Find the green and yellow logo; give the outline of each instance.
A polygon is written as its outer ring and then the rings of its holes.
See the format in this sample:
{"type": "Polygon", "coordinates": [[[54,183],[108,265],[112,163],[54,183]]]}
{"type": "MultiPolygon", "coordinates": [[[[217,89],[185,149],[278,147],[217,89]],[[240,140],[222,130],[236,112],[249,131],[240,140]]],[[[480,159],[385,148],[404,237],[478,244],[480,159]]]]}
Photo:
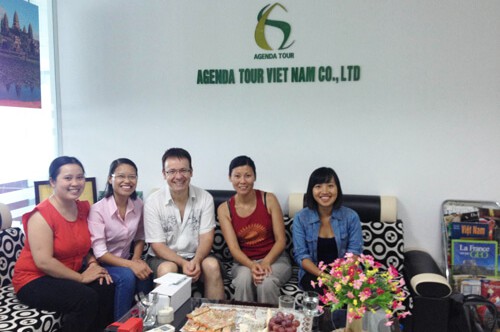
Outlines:
{"type": "Polygon", "coordinates": [[[266,26],[273,27],[279,29],[283,32],[283,39],[280,45],[277,49],[279,50],[283,50],[287,49],[293,45],[294,41],[287,43],[291,33],[291,25],[286,22],[278,20],[273,20],[269,19],[270,14],[274,9],[278,7],[287,12],[287,10],[282,4],[276,3],[270,6],[270,4],[262,8],[258,14],[257,18],[258,22],[255,31],[255,40],[258,46],[263,49],[271,51],[275,49],[270,46],[265,34],[266,26]]]}

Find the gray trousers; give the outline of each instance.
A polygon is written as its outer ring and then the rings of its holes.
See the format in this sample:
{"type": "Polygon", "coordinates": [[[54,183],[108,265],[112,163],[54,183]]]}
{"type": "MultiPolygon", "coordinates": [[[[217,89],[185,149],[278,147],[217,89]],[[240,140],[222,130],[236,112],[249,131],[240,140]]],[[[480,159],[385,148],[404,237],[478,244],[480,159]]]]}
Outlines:
{"type": "Polygon", "coordinates": [[[277,305],[279,301],[280,292],[280,288],[288,281],[291,276],[292,270],[290,260],[287,254],[284,251],[271,266],[272,268],[272,274],[264,279],[264,281],[258,285],[253,284],[252,274],[250,269],[236,262],[233,263],[232,272],[233,279],[232,283],[235,288],[235,300],[240,301],[267,303],[277,305]]]}

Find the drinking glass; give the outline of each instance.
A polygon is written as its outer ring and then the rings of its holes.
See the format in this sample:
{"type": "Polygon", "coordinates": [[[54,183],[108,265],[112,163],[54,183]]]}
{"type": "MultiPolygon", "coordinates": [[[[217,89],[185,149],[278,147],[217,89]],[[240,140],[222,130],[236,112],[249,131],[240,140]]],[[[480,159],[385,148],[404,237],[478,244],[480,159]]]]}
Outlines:
{"type": "Polygon", "coordinates": [[[155,326],[156,322],[156,305],[158,301],[158,294],[156,293],[149,294],[149,296],[145,296],[141,292],[140,297],[141,303],[145,308],[145,316],[143,322],[144,329],[145,328],[151,328],[155,326]]]}
{"type": "Polygon", "coordinates": [[[295,303],[302,306],[302,308],[304,315],[312,317],[319,316],[320,312],[318,307],[319,305],[319,294],[316,292],[310,291],[306,291],[297,295],[295,299],[295,303]]]}
{"type": "Polygon", "coordinates": [[[295,304],[295,298],[289,295],[283,295],[279,297],[279,309],[284,312],[289,312],[294,310],[295,304]]]}

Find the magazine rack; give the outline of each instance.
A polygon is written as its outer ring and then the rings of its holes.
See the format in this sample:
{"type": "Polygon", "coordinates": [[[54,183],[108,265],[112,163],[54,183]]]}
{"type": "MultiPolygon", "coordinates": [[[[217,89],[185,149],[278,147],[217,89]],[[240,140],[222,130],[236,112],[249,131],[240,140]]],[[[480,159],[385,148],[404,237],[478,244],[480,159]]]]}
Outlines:
{"type": "MultiPolygon", "coordinates": [[[[481,245],[483,241],[485,246],[490,242],[494,248],[500,248],[500,203],[492,201],[445,200],[442,205],[442,226],[445,273],[449,283],[453,286],[455,291],[462,292],[461,285],[456,281],[460,278],[454,272],[452,268],[452,242],[453,238],[457,238],[481,245]],[[456,232],[461,232],[463,229],[468,230],[473,230],[469,233],[465,232],[457,235],[456,232]],[[458,229],[459,226],[464,227],[471,224],[475,228],[464,228],[458,229]],[[490,232],[485,235],[481,236],[480,232],[490,232]]],[[[476,288],[471,292],[476,293],[482,288],[480,282],[482,271],[476,267],[476,262],[472,260],[471,264],[480,272],[473,275],[477,279],[476,288]]],[[[500,252],[495,252],[494,259],[497,263],[500,252]]],[[[500,273],[493,271],[499,278],[500,273]]]]}

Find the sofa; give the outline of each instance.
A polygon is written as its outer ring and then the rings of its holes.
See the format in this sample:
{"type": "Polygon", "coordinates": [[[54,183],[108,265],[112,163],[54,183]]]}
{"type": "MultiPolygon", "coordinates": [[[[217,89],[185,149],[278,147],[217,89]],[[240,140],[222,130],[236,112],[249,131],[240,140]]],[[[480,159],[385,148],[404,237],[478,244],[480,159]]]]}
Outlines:
{"type": "MultiPolygon", "coordinates": [[[[351,208],[357,212],[361,220],[363,241],[363,253],[372,256],[386,267],[390,265],[394,266],[406,281],[408,298],[405,304],[412,314],[400,322],[405,331],[416,332],[440,332],[447,331],[448,326],[449,298],[451,287],[434,260],[429,254],[420,249],[405,249],[404,242],[403,222],[397,218],[397,199],[392,196],[362,195],[344,195],[343,205],[351,208]]],[[[213,249],[214,253],[223,263],[227,273],[224,282],[226,299],[234,299],[234,289],[231,283],[231,273],[232,257],[222,235],[219,224],[217,220],[213,249]]],[[[286,250],[293,259],[292,235],[291,228],[295,213],[304,207],[304,193],[294,193],[289,196],[288,203],[288,212],[284,217],[287,242],[286,250]]],[[[298,265],[292,260],[292,277],[281,289],[281,294],[295,296],[301,292],[298,286],[298,265]]],[[[216,208],[222,203],[228,200],[236,192],[227,190],[207,190],[212,194],[216,208]]],[[[195,287],[193,291],[193,296],[201,296],[200,290],[195,287]]]]}
{"type": "Polygon", "coordinates": [[[0,235],[0,331],[47,332],[58,331],[61,327],[61,314],[53,312],[31,308],[23,304],[21,304],[15,295],[12,284],[11,285],[14,270],[14,266],[24,244],[25,238],[24,234],[20,228],[11,226],[12,219],[7,206],[0,203],[0,222],[1,226],[0,235]]]}
{"type": "MultiPolygon", "coordinates": [[[[434,317],[432,313],[440,312],[443,307],[443,302],[436,298],[436,293],[442,298],[448,297],[443,289],[450,286],[446,283],[443,287],[441,279],[436,286],[433,275],[440,274],[432,263],[420,264],[422,260],[419,255],[414,255],[404,251],[403,222],[397,218],[397,202],[395,197],[370,195],[344,195],[344,205],[353,209],[357,212],[361,219],[364,244],[363,252],[372,256],[385,266],[392,265],[407,278],[411,293],[409,305],[414,318],[406,324],[413,327],[404,330],[413,331],[440,331],[436,329],[421,329],[418,323],[433,321],[434,317]],[[413,286],[411,282],[412,274],[419,275],[418,282],[413,286]],[[428,274],[429,268],[434,269],[428,274]],[[441,291],[436,292],[436,287],[441,291]]],[[[20,228],[10,227],[9,213],[5,213],[5,206],[0,203],[1,216],[0,247],[0,331],[58,331],[61,327],[61,317],[60,313],[36,310],[20,303],[15,296],[11,282],[15,262],[24,244],[25,237],[20,228]]],[[[231,273],[232,257],[222,235],[221,230],[217,220],[213,249],[214,254],[221,260],[227,273],[224,279],[225,295],[227,299],[234,299],[234,289],[231,283],[231,273]]],[[[303,207],[303,194],[290,194],[288,202],[288,212],[285,216],[285,227],[287,242],[286,251],[293,258],[292,234],[291,229],[295,213],[303,207]]],[[[301,292],[298,286],[298,267],[292,260],[292,277],[281,289],[282,294],[295,296],[301,292]]],[[[230,198],[236,192],[227,190],[207,190],[212,194],[216,207],[230,198]]],[[[196,297],[202,297],[203,289],[196,283],[192,290],[192,295],[196,297]]]]}
{"type": "MultiPolygon", "coordinates": [[[[368,195],[344,195],[344,205],[354,209],[361,218],[364,243],[363,252],[372,256],[386,266],[390,264],[397,268],[402,274],[404,259],[403,224],[401,220],[397,220],[397,202],[395,197],[368,195]]],[[[303,207],[303,194],[298,193],[289,195],[288,203],[289,207],[288,212],[285,216],[285,227],[287,242],[286,249],[292,260],[292,277],[281,289],[281,294],[295,296],[301,292],[298,286],[298,274],[299,268],[293,260],[293,249],[291,228],[293,221],[294,214],[303,207]]],[[[226,271],[226,275],[224,279],[225,294],[227,299],[234,299],[234,288],[231,283],[231,276],[232,256],[224,240],[218,221],[217,220],[213,248],[214,253],[222,262],[226,271]]],[[[208,190],[214,199],[215,208],[230,198],[236,192],[229,190],[208,190]]],[[[193,296],[202,296],[203,290],[195,286],[193,290],[193,296]]]]}

